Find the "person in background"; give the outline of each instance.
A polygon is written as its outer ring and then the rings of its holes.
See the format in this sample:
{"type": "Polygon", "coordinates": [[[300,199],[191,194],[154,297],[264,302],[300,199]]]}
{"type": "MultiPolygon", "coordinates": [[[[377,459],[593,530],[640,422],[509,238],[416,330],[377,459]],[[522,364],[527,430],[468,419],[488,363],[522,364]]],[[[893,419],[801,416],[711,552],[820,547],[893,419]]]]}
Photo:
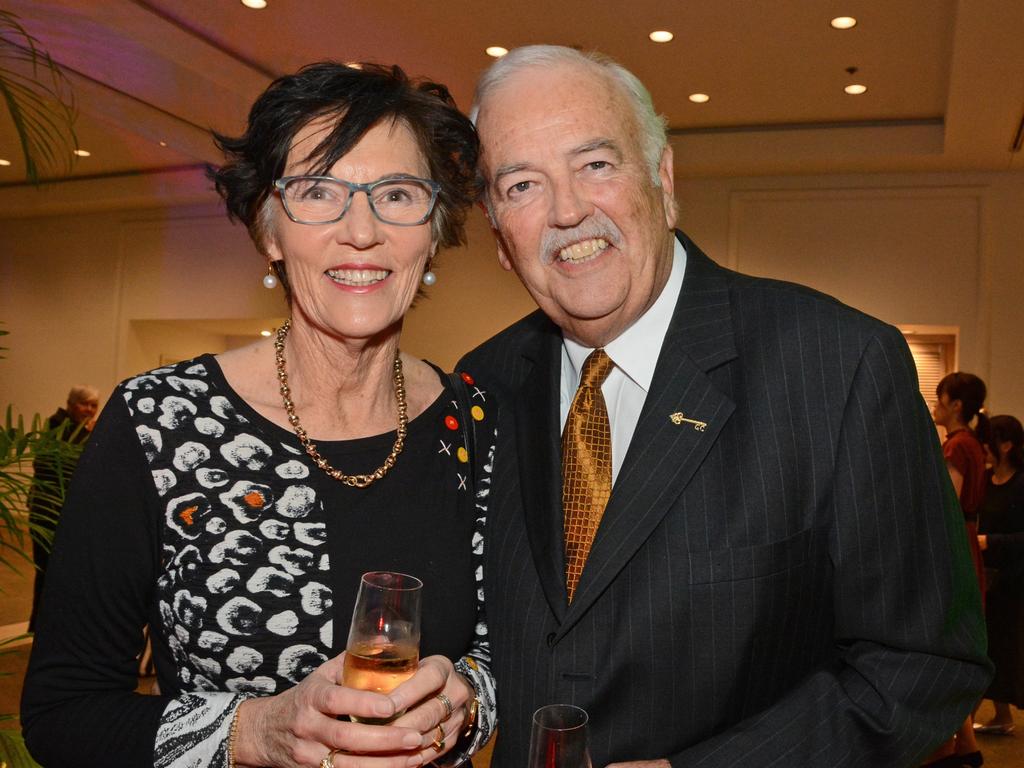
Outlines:
{"type": "Polygon", "coordinates": [[[986,567],[987,579],[986,615],[989,641],[989,655],[995,665],[995,676],[985,695],[994,702],[994,718],[985,724],[975,723],[975,733],[1009,736],[1015,729],[1011,705],[1024,710],[1024,428],[1019,420],[1010,415],[997,415],[989,419],[989,436],[985,449],[992,469],[979,515],[978,539],[986,567]]]}
{"type": "MultiPolygon", "coordinates": [[[[62,506],[56,497],[65,494],[76,465],[75,460],[59,460],[51,454],[37,458],[33,463],[34,483],[28,499],[29,525],[35,569],[32,607],[27,631],[34,632],[54,535],[62,506]]],[[[58,439],[77,445],[83,444],[91,434],[99,405],[99,392],[94,386],[78,385],[71,388],[68,395],[66,407],[60,408],[46,420],[46,429],[52,431],[62,429],[58,439]]]]}
{"type": "Polygon", "coordinates": [[[145,766],[402,768],[474,752],[493,728],[495,711],[481,589],[485,503],[470,483],[474,471],[483,497],[491,463],[495,403],[477,380],[471,414],[457,405],[473,376],[453,377],[399,349],[404,317],[421,286],[433,284],[432,262],[438,250],[462,241],[464,217],[475,196],[476,134],[442,85],[411,81],[399,67],[326,63],[278,79],[255,101],[243,137],[217,137],[228,161],[211,174],[232,215],[244,222],[265,262],[264,286],[285,288],[290,317],[274,337],[216,356],[208,355],[129,378],[112,395],[81,460],[56,537],[50,576],[24,689],[22,712],[26,744],[37,761],[50,766],[145,766]],[[376,569],[414,574],[424,582],[419,670],[389,694],[356,690],[341,684],[347,630],[362,573],[376,569]],[[146,623],[151,633],[159,696],[135,694],[137,662],[146,623]],[[345,715],[387,720],[407,711],[388,725],[349,722],[345,715]],[[472,423],[480,445],[467,445],[472,423]]]}
{"type": "Polygon", "coordinates": [[[467,355],[463,364],[501,390],[499,445],[489,502],[486,584],[502,721],[494,755],[495,768],[526,766],[532,711],[550,702],[572,703],[588,711],[593,765],[820,768],[912,765],[962,722],[990,680],[981,611],[959,515],[909,351],[899,331],[806,287],[738,274],[714,264],[676,225],[672,150],[648,92],[633,74],[602,56],[554,46],[527,46],[498,59],[478,82],[475,109],[486,203],[502,267],[515,271],[540,308],[467,355]]]}
{"type": "MultiPolygon", "coordinates": [[[[942,449],[948,471],[958,498],[966,530],[966,537],[981,594],[985,595],[985,580],[984,567],[977,537],[978,527],[978,513],[987,488],[984,445],[988,432],[988,420],[983,408],[987,392],[985,382],[973,373],[955,372],[945,376],[937,385],[937,400],[932,412],[934,423],[946,430],[942,449]]],[[[983,757],[976,742],[972,715],[968,717],[952,739],[947,740],[932,756],[927,765],[933,768],[956,768],[982,765],[983,757]]]]}

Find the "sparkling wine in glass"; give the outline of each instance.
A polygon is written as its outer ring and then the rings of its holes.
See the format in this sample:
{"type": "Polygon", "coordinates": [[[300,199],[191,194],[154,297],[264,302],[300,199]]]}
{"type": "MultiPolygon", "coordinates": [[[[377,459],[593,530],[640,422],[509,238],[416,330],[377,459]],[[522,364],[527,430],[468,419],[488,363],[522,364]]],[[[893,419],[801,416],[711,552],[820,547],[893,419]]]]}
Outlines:
{"type": "MultiPolygon", "coordinates": [[[[415,577],[399,573],[378,571],[366,573],[362,577],[354,609],[347,643],[341,683],[347,687],[383,693],[387,693],[412,676],[418,670],[422,582],[415,577]]],[[[391,719],[373,719],[350,716],[353,721],[369,723],[384,723],[391,719]]]]}
{"type": "Polygon", "coordinates": [[[551,704],[539,708],[533,716],[528,768],[592,768],[587,741],[587,728],[588,716],[585,710],[572,705],[562,704],[551,704]]]}

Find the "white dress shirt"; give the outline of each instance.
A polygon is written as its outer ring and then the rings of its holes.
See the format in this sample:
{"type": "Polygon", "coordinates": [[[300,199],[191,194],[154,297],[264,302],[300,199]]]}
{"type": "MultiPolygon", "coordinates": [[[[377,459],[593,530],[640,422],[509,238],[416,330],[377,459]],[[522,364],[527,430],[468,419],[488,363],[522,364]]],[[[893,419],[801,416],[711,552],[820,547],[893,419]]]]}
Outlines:
{"type": "MultiPolygon", "coordinates": [[[[653,378],[655,368],[675,307],[683,281],[686,264],[686,254],[682,244],[676,239],[671,271],[665,286],[654,304],[630,327],[603,348],[615,365],[601,387],[609,415],[612,440],[612,481],[616,480],[631,440],[653,378]]],[[[560,391],[560,421],[563,432],[571,404],[579,385],[583,363],[593,350],[563,336],[560,391]]]]}

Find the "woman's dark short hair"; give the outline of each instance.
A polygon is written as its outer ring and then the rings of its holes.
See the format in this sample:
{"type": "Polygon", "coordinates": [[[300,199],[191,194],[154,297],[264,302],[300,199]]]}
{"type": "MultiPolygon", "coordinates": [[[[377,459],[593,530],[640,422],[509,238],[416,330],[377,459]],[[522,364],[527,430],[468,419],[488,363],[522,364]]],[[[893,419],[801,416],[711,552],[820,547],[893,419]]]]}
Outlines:
{"type": "Polygon", "coordinates": [[[411,131],[427,163],[431,178],[442,186],[431,222],[433,241],[443,248],[464,243],[464,222],[467,211],[476,198],[475,168],[479,147],[473,125],[457,108],[446,87],[433,82],[412,80],[399,68],[367,63],[353,66],[330,62],[314,63],[274,81],[252,106],[245,133],[237,139],[215,133],[214,140],[227,157],[224,165],[208,172],[226,203],[230,218],[244,222],[259,250],[265,254],[270,218],[264,210],[275,181],[283,175],[291,145],[297,133],[313,120],[327,118],[336,121],[332,130],[305,158],[313,163],[310,173],[323,175],[373,127],[383,122],[403,124],[411,131]]]}
{"type": "Polygon", "coordinates": [[[1024,470],[1024,428],[1018,419],[1010,415],[995,415],[989,421],[989,435],[988,444],[990,449],[998,461],[1000,457],[1000,445],[1004,442],[1010,442],[1011,446],[1008,457],[1010,464],[1017,470],[1024,470]]]}
{"type": "Polygon", "coordinates": [[[979,377],[973,374],[965,372],[953,372],[942,378],[936,388],[936,396],[941,399],[942,395],[946,394],[951,401],[960,399],[962,406],[961,417],[965,425],[969,425],[972,420],[977,416],[977,423],[974,430],[975,434],[982,443],[986,442],[988,434],[988,418],[982,409],[987,395],[987,389],[984,381],[979,377]]]}

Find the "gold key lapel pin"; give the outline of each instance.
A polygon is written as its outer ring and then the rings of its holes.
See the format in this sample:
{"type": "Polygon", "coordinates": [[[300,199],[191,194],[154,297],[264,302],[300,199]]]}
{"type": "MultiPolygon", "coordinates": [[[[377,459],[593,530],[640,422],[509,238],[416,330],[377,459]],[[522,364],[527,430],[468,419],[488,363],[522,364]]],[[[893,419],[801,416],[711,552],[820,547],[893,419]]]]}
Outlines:
{"type": "Polygon", "coordinates": [[[695,430],[702,433],[708,426],[706,422],[686,417],[683,412],[674,412],[669,417],[673,424],[680,425],[684,423],[692,424],[695,430]]]}

